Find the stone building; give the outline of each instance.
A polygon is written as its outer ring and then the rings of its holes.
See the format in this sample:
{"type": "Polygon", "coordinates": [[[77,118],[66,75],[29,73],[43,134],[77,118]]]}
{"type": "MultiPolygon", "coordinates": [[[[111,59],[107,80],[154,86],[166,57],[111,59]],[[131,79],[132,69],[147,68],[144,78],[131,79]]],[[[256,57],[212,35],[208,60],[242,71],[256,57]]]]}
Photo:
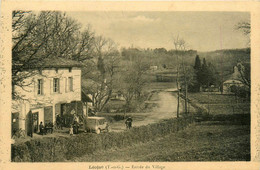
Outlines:
{"type": "Polygon", "coordinates": [[[49,123],[49,122],[54,124],[57,115],[63,116],[71,113],[82,114],[82,110],[81,93],[81,65],[77,62],[70,60],[62,58],[56,57],[45,59],[41,64],[32,66],[23,72],[29,72],[33,73],[29,78],[24,79],[24,83],[28,85],[23,87],[15,86],[12,88],[19,97],[19,99],[13,99],[12,104],[12,132],[19,129],[28,133],[29,128],[31,126],[29,122],[33,122],[33,132],[36,133],[39,131],[39,125],[41,121],[44,124],[49,123]],[[29,112],[33,116],[29,117],[29,112]]]}

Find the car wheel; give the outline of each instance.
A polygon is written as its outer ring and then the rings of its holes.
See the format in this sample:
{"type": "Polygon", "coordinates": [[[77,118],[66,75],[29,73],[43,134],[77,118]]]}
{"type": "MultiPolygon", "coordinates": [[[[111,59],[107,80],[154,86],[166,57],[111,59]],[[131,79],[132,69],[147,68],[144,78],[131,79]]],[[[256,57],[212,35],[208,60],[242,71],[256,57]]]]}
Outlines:
{"type": "Polygon", "coordinates": [[[100,134],[101,130],[99,129],[97,129],[96,132],[96,134],[100,134]]]}

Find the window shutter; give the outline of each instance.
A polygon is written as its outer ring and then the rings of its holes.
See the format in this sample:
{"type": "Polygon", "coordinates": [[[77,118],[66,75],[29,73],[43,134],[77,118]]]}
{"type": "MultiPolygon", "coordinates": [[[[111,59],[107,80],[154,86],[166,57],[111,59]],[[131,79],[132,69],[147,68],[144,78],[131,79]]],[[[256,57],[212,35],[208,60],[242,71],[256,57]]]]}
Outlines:
{"type": "Polygon", "coordinates": [[[33,79],[34,84],[33,82],[34,85],[34,95],[36,98],[37,94],[37,89],[38,91],[37,86],[37,79],[33,79]]]}
{"type": "Polygon", "coordinates": [[[64,77],[65,89],[65,93],[69,92],[68,91],[68,81],[67,83],[68,79],[67,77],[64,77]]]}
{"type": "Polygon", "coordinates": [[[59,93],[65,92],[64,91],[64,84],[63,80],[64,82],[64,78],[60,78],[59,81],[59,87],[60,85],[59,93]]]}
{"type": "Polygon", "coordinates": [[[50,81],[50,94],[53,94],[53,78],[51,78],[50,81]]]}

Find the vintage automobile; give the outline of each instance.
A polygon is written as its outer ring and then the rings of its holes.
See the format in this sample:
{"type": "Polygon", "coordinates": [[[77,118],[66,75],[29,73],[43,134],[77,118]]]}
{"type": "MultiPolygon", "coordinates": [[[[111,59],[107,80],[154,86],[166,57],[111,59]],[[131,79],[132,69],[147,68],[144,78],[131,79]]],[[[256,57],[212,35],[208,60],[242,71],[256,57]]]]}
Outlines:
{"type": "Polygon", "coordinates": [[[89,132],[95,132],[96,134],[100,134],[102,131],[109,132],[111,129],[108,123],[104,117],[87,117],[86,120],[86,131],[89,132]]]}

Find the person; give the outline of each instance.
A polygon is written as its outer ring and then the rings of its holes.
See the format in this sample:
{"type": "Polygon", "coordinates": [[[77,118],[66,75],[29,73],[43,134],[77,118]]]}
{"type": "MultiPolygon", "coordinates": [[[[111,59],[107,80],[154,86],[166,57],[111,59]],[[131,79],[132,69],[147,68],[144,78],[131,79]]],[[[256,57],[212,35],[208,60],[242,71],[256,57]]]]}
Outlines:
{"type": "Polygon", "coordinates": [[[134,120],[130,117],[128,117],[125,122],[127,130],[128,128],[129,130],[132,126],[132,122],[134,120]]]}
{"type": "Polygon", "coordinates": [[[73,134],[73,125],[71,123],[69,131],[70,136],[74,135],[73,134]]]}
{"type": "Polygon", "coordinates": [[[41,121],[39,126],[40,130],[40,134],[42,134],[43,136],[44,131],[44,127],[42,122],[41,121]]]}
{"type": "Polygon", "coordinates": [[[74,115],[73,125],[74,133],[77,134],[78,134],[79,122],[79,118],[75,113],[74,115]]]}
{"type": "Polygon", "coordinates": [[[60,129],[60,115],[57,115],[56,120],[56,125],[57,129],[60,129]]]}
{"type": "Polygon", "coordinates": [[[33,137],[33,131],[34,127],[33,122],[33,118],[31,110],[30,111],[28,114],[28,131],[27,132],[30,137],[33,137]]]}
{"type": "Polygon", "coordinates": [[[58,114],[56,119],[56,123],[57,129],[62,129],[60,130],[64,129],[62,127],[63,122],[62,117],[58,114]]]}

